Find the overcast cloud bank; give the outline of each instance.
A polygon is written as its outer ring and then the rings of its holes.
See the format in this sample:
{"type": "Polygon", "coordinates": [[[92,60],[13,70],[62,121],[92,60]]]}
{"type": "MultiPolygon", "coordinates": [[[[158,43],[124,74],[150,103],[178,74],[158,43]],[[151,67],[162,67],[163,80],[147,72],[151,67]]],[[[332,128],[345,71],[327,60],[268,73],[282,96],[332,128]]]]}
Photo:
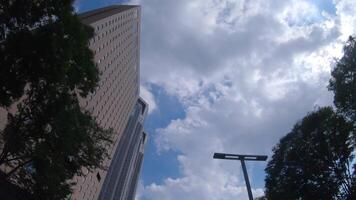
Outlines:
{"type": "MultiPolygon", "coordinates": [[[[334,61],[342,55],[342,47],[348,36],[355,33],[356,21],[356,2],[351,0],[334,1],[334,11],[323,9],[314,1],[292,0],[261,0],[247,1],[219,0],[144,0],[132,2],[142,4],[142,54],[141,67],[143,83],[141,90],[152,110],[159,109],[148,85],[154,84],[163,88],[171,95],[177,97],[184,106],[186,114],[186,118],[174,120],[167,126],[157,130],[156,145],[161,154],[168,150],[179,151],[178,159],[182,177],[175,179],[167,177],[163,184],[151,183],[141,183],[139,190],[139,199],[166,200],[194,200],[198,199],[213,200],[247,199],[243,178],[239,170],[239,165],[234,162],[225,162],[212,159],[212,152],[251,153],[265,153],[270,155],[271,149],[292,127],[295,122],[317,106],[332,105],[332,95],[326,88],[334,61]]],[[[263,194],[263,188],[254,188],[255,197],[263,194]]]]}

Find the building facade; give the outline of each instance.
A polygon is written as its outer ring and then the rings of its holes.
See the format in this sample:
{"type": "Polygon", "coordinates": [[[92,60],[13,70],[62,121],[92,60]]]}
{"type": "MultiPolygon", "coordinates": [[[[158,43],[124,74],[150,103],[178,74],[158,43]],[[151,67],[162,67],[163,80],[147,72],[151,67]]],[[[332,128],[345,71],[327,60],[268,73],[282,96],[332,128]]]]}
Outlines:
{"type": "Polygon", "coordinates": [[[147,135],[143,130],[143,124],[148,110],[147,104],[141,99],[139,99],[136,104],[133,111],[130,116],[128,123],[117,147],[105,180],[102,187],[99,198],[101,200],[134,200],[137,182],[143,158],[145,144],[147,139],[147,135]]]}
{"type": "Polygon", "coordinates": [[[111,158],[104,161],[104,165],[106,169],[98,169],[93,172],[89,172],[85,169],[83,169],[85,176],[80,176],[74,178],[76,185],[73,189],[72,200],[87,200],[98,199],[100,194],[100,199],[134,199],[136,184],[143,156],[143,149],[146,139],[146,135],[143,131],[142,125],[147,112],[148,106],[139,96],[140,58],[140,6],[118,5],[103,8],[83,13],[79,15],[83,23],[87,24],[94,28],[95,32],[95,36],[91,39],[89,44],[94,54],[94,58],[100,72],[100,80],[99,85],[95,92],[91,94],[85,99],[80,100],[81,106],[90,111],[100,125],[105,128],[112,128],[115,134],[113,138],[113,144],[107,149],[111,158]]]}

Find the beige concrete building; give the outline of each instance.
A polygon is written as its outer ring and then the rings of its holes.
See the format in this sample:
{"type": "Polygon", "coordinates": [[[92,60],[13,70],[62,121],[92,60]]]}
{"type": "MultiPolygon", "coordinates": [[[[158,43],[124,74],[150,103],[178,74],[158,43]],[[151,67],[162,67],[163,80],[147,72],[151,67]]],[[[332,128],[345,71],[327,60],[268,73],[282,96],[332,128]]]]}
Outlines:
{"type": "MultiPolygon", "coordinates": [[[[95,61],[101,73],[99,85],[95,92],[85,99],[81,100],[82,106],[91,112],[96,118],[98,123],[105,128],[113,128],[115,133],[113,145],[109,149],[109,154],[113,157],[118,147],[118,144],[128,123],[130,117],[139,99],[140,40],[140,6],[135,6],[122,5],[107,7],[84,13],[79,15],[83,22],[91,26],[95,29],[95,35],[90,42],[90,47],[95,54],[95,61]]],[[[74,177],[77,184],[71,197],[74,200],[90,200],[99,198],[100,191],[108,171],[99,169],[92,173],[88,173],[86,169],[83,169],[86,175],[82,177],[74,177]]],[[[111,160],[105,160],[104,164],[109,170],[111,160]]]]}

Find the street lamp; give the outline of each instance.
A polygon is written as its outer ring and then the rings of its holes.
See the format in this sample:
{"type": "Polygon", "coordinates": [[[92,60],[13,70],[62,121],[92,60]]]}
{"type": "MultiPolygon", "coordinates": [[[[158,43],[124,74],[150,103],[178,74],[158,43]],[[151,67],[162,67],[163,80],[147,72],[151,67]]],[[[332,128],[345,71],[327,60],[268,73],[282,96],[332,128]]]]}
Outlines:
{"type": "Polygon", "coordinates": [[[213,159],[217,159],[236,160],[240,160],[243,171],[244,177],[246,184],[249,200],[253,200],[252,191],[251,193],[251,188],[247,172],[245,162],[245,160],[250,161],[265,161],[267,160],[267,156],[265,155],[248,155],[234,154],[218,153],[214,153],[213,159]]]}

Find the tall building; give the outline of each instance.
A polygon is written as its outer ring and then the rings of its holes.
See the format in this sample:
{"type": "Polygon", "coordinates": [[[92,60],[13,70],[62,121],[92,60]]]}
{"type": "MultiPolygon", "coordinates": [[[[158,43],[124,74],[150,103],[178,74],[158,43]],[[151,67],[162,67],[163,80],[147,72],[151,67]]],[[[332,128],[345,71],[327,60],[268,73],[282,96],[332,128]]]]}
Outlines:
{"type": "Polygon", "coordinates": [[[74,189],[71,199],[76,200],[84,200],[101,199],[105,200],[114,199],[118,199],[127,200],[134,199],[137,181],[143,156],[143,148],[147,137],[143,130],[143,123],[147,112],[148,106],[139,96],[140,56],[140,6],[118,5],[103,8],[83,13],[79,15],[83,23],[92,26],[95,31],[95,35],[91,40],[89,44],[95,55],[95,61],[101,74],[99,85],[95,92],[85,99],[80,99],[81,106],[90,111],[100,125],[105,128],[112,128],[115,134],[113,140],[113,144],[108,147],[110,158],[104,161],[104,165],[108,169],[98,169],[93,172],[89,172],[85,169],[83,169],[85,176],[75,177],[74,179],[77,184],[74,189]]]}
{"type": "Polygon", "coordinates": [[[105,180],[102,187],[99,198],[101,200],[125,200],[134,199],[137,182],[140,169],[143,158],[144,148],[147,139],[147,135],[143,131],[143,125],[145,117],[147,113],[147,104],[141,99],[139,99],[136,104],[133,111],[130,116],[128,123],[117,147],[105,180]]]}

